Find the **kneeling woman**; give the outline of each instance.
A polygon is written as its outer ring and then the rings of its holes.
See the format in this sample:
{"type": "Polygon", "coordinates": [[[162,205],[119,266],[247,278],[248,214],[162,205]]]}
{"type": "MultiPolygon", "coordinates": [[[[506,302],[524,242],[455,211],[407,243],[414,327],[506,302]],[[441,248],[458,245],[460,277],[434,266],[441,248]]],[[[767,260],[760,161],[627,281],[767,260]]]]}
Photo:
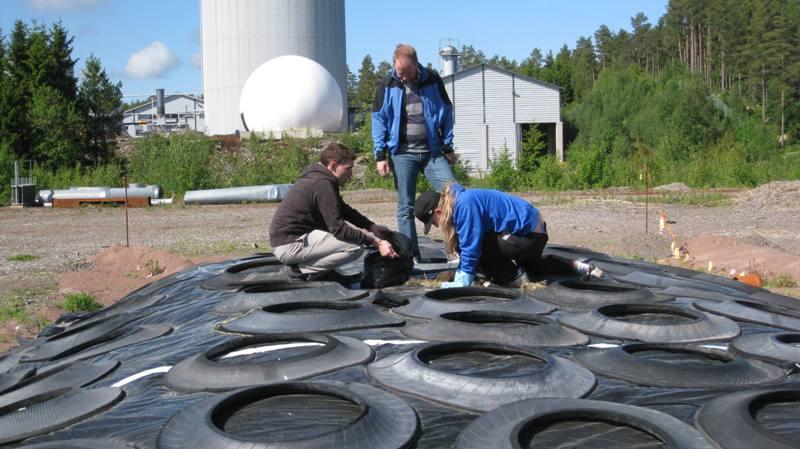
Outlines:
{"type": "Polygon", "coordinates": [[[441,287],[465,287],[471,284],[478,270],[494,283],[505,286],[518,287],[527,279],[525,267],[538,261],[548,239],[546,225],[537,208],[522,199],[497,190],[477,189],[466,189],[458,183],[452,182],[444,190],[441,195],[434,192],[424,192],[417,199],[415,205],[415,216],[425,224],[424,230],[427,235],[431,225],[437,226],[443,234],[446,248],[449,254],[460,254],[460,262],[454,281],[443,283],[441,287]]]}

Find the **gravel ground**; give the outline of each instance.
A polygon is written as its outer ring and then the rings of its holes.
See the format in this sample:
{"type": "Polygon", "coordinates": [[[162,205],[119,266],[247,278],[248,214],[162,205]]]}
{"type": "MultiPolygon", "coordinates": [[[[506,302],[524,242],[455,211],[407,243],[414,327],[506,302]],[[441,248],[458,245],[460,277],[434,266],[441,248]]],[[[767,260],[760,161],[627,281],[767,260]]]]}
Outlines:
{"type": "MultiPolygon", "coordinates": [[[[14,288],[49,281],[55,273],[72,270],[88,257],[111,245],[126,243],[125,209],[112,207],[85,207],[78,209],[30,208],[26,209],[0,209],[0,254],[0,293],[14,288]],[[8,261],[9,256],[28,254],[39,257],[29,262],[8,261]]],[[[186,256],[237,255],[269,249],[267,227],[277,206],[273,204],[177,206],[129,209],[130,243],[167,250],[186,256]]],[[[552,243],[582,246],[603,252],[633,258],[658,259],[670,255],[670,238],[658,233],[658,206],[651,201],[649,209],[649,233],[645,235],[645,205],[638,196],[634,202],[628,194],[612,195],[606,192],[593,196],[582,193],[561,192],[556,194],[526,196],[539,206],[547,221],[552,243]]],[[[775,248],[800,256],[800,239],[794,230],[797,226],[797,212],[800,208],[800,181],[772,183],[753,190],[730,194],[730,205],[711,207],[664,204],[662,208],[670,220],[672,229],[681,241],[703,235],[732,236],[753,244],[775,248]]],[[[375,221],[395,227],[395,193],[381,190],[345,191],[345,200],[375,221]]]]}
{"type": "MultiPolygon", "coordinates": [[[[685,205],[697,201],[687,201],[659,206],[651,196],[648,211],[649,232],[645,234],[645,204],[642,196],[625,189],[596,192],[566,192],[524,195],[539,206],[548,224],[551,243],[580,246],[623,257],[650,260],[664,259],[671,254],[671,237],[658,233],[658,210],[664,210],[679,244],[703,236],[723,236],[735,238],[738,242],[775,249],[800,257],[800,238],[797,234],[797,212],[800,208],[800,181],[772,183],[755,189],[735,192],[714,193],[711,197],[715,206],[685,205]]],[[[38,303],[51,304],[59,299],[56,287],[61,273],[87,269],[86,260],[105,248],[126,243],[125,209],[116,207],[85,207],[77,209],[28,208],[24,209],[0,209],[0,300],[23,297],[27,308],[36,310],[38,303]],[[25,261],[8,260],[19,255],[33,255],[35,260],[25,261]]],[[[277,204],[206,206],[164,206],[128,209],[130,228],[130,243],[163,250],[199,261],[212,256],[232,257],[269,250],[267,229],[277,204]]],[[[376,189],[344,192],[345,200],[374,221],[395,227],[395,193],[376,189]]],[[[708,193],[688,193],[681,189],[664,195],[687,195],[702,196],[708,193]]],[[[659,195],[659,203],[671,197],[659,195]]],[[[441,238],[435,229],[431,237],[441,238]]]]}

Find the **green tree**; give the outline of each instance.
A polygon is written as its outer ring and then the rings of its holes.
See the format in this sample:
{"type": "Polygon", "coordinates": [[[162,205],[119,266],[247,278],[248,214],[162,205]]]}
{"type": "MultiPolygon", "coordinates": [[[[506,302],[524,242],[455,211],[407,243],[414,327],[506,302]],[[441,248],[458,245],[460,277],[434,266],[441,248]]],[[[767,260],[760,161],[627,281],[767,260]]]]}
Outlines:
{"type": "Polygon", "coordinates": [[[75,100],[77,97],[77,80],[74,74],[75,63],[78,61],[72,59],[72,45],[74,38],[68,36],[67,31],[60,22],[56,22],[51,26],[49,34],[49,44],[53,62],[51,78],[49,82],[52,86],[62,93],[64,97],[70,100],[75,100]]]}
{"type": "Polygon", "coordinates": [[[67,99],[53,87],[44,85],[37,87],[33,94],[27,116],[32,132],[32,157],[45,167],[54,168],[68,166],[78,160],[80,144],[80,137],[78,132],[82,127],[82,120],[75,108],[75,104],[67,99]]]}
{"type": "Polygon", "coordinates": [[[459,62],[460,69],[466,69],[478,65],[486,63],[487,59],[485,55],[482,51],[476,49],[471,45],[464,45],[460,51],[459,62]]]}
{"type": "Polygon", "coordinates": [[[519,69],[522,74],[528,76],[535,78],[539,78],[543,62],[543,59],[541,51],[539,48],[534,48],[531,52],[528,57],[523,60],[520,64],[519,69]]]}
{"type": "Polygon", "coordinates": [[[84,128],[84,143],[81,157],[84,161],[92,163],[106,162],[112,158],[115,145],[115,138],[119,132],[119,127],[122,120],[122,86],[119,81],[115,84],[110,81],[98,58],[92,55],[86,60],[86,65],[83,71],[83,77],[78,94],[80,109],[85,121],[84,128]]]}
{"type": "Polygon", "coordinates": [[[349,107],[353,107],[355,104],[355,98],[356,90],[358,86],[358,78],[354,73],[350,71],[348,66],[347,71],[347,99],[349,107]]]}
{"type": "MultiPolygon", "coordinates": [[[[28,35],[28,44],[25,64],[27,68],[26,81],[23,85],[26,90],[32,94],[35,91],[41,86],[48,86],[52,87],[64,95],[56,86],[58,82],[56,75],[56,62],[49,41],[49,37],[47,31],[43,25],[36,24],[28,35]]],[[[67,100],[71,99],[65,96],[67,100]]]]}
{"type": "Polygon", "coordinates": [[[369,108],[372,104],[378,83],[380,80],[378,76],[375,72],[375,67],[370,55],[366,55],[362,60],[361,67],[358,74],[358,86],[355,92],[354,104],[358,109],[363,110],[369,108]]]}
{"type": "Polygon", "coordinates": [[[6,76],[2,79],[0,87],[0,142],[5,142],[12,151],[16,158],[28,158],[30,154],[30,128],[27,118],[27,112],[30,99],[30,94],[27,90],[29,71],[26,63],[28,50],[28,28],[22,21],[17,20],[11,35],[6,58],[5,69],[6,76]]]}
{"type": "Polygon", "coordinates": [[[571,83],[574,91],[575,101],[580,101],[583,97],[591,88],[594,82],[597,72],[597,65],[594,48],[590,39],[586,37],[581,37],[577,42],[575,50],[572,54],[573,62],[573,71],[571,79],[571,83]]]}

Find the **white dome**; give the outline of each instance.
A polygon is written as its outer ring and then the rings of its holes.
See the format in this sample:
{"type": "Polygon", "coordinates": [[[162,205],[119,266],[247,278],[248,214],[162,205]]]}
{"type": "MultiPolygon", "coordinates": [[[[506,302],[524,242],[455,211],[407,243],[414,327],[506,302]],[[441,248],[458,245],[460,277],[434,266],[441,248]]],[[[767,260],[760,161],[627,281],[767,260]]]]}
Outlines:
{"type": "Polygon", "coordinates": [[[342,119],[343,109],[343,100],[340,88],[330,73],[320,64],[303,56],[288,55],[274,58],[259,66],[248,78],[243,87],[240,102],[240,111],[249,131],[276,132],[291,129],[320,129],[324,131],[338,131],[342,119]]]}

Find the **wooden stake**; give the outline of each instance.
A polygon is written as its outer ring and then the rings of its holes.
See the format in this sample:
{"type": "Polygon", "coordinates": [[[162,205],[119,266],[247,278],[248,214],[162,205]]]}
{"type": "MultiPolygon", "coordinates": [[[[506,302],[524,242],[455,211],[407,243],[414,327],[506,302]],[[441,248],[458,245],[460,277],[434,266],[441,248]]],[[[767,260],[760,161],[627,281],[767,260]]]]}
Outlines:
{"type": "Polygon", "coordinates": [[[128,194],[127,190],[128,188],[128,184],[127,175],[123,179],[125,198],[124,209],[125,207],[125,213],[126,235],[126,247],[129,247],[129,228],[128,205],[128,194]]]}
{"type": "Polygon", "coordinates": [[[645,234],[648,235],[649,217],[649,175],[647,163],[645,160],[644,167],[645,194],[646,203],[645,216],[645,234]]]}

